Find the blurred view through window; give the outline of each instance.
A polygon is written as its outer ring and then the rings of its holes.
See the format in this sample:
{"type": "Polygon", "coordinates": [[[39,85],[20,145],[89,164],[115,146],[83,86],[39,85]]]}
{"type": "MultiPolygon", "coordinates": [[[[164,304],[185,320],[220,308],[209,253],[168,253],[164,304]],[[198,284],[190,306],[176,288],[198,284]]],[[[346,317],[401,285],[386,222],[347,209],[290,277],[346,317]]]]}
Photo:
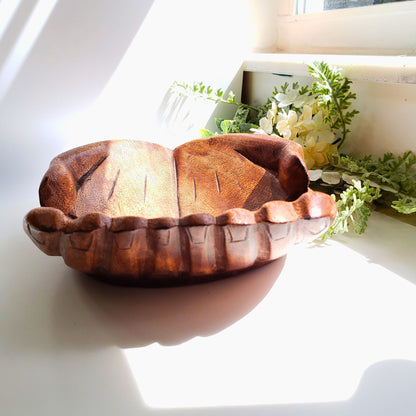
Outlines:
{"type": "Polygon", "coordinates": [[[316,13],[328,10],[351,8],[383,4],[387,3],[391,3],[407,1],[415,1],[413,0],[297,0],[296,5],[296,14],[312,13],[316,13]]]}

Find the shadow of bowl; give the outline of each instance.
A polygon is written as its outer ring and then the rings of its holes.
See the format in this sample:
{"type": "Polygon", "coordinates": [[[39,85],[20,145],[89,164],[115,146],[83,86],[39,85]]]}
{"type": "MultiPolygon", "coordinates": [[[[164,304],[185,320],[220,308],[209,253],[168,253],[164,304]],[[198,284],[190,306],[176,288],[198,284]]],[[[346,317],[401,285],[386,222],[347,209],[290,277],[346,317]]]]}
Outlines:
{"type": "Polygon", "coordinates": [[[165,345],[176,345],[198,336],[208,336],[227,328],[250,312],[267,294],[282,271],[286,256],[256,270],[248,271],[237,276],[211,282],[181,287],[159,288],[149,288],[113,286],[101,283],[78,273],[78,283],[85,299],[96,318],[103,326],[109,343],[123,348],[144,346],[156,342],[165,345]]]}

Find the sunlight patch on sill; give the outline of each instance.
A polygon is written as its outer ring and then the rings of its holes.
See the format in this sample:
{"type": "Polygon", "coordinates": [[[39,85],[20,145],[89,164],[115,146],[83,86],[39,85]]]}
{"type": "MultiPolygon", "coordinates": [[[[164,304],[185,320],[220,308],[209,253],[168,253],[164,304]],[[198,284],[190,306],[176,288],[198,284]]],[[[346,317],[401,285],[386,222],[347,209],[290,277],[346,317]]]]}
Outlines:
{"type": "MultiPolygon", "coordinates": [[[[177,345],[162,345],[155,342],[144,347],[123,349],[124,354],[142,397],[147,406],[157,409],[204,408],[238,406],[330,404],[354,403],[360,395],[374,385],[374,367],[387,365],[392,360],[414,360],[415,340],[412,332],[402,330],[407,324],[402,317],[410,315],[414,309],[415,285],[383,265],[377,264],[379,252],[375,249],[365,254],[336,241],[329,241],[325,247],[311,247],[297,246],[288,257],[282,275],[261,303],[241,320],[210,336],[198,336],[177,345]],[[308,271],[325,259],[329,262],[327,267],[312,275],[308,271]],[[341,260],[352,267],[339,268],[335,274],[333,265],[330,259],[336,264],[341,260]],[[359,274],[350,272],[359,269],[359,274]]],[[[379,223],[369,238],[375,238],[380,226],[385,225],[385,232],[390,233],[389,223],[379,216],[379,223]]]]}

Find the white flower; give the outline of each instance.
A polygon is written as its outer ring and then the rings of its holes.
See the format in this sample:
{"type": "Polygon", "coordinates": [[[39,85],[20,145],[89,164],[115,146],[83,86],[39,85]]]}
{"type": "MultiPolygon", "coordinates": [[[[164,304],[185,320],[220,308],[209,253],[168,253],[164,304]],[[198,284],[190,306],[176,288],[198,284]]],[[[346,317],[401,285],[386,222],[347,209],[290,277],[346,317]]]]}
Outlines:
{"type": "Polygon", "coordinates": [[[255,134],[261,134],[266,135],[267,133],[261,129],[259,128],[250,128],[250,131],[255,134]]]}
{"type": "Polygon", "coordinates": [[[334,185],[339,183],[341,179],[341,176],[339,172],[331,172],[327,171],[329,172],[323,172],[322,175],[322,181],[328,184],[332,184],[334,185]]]}
{"type": "Polygon", "coordinates": [[[315,97],[311,95],[307,94],[299,94],[298,90],[292,89],[285,93],[278,93],[275,97],[279,103],[277,107],[282,108],[292,105],[297,108],[301,108],[305,105],[311,105],[315,102],[315,97]]]}
{"type": "Polygon", "coordinates": [[[311,181],[315,181],[319,179],[322,179],[322,181],[328,184],[337,184],[341,181],[341,176],[339,172],[332,171],[323,171],[320,169],[311,169],[307,172],[309,172],[309,176],[311,181]]]}
{"type": "Polygon", "coordinates": [[[329,155],[337,151],[336,145],[333,145],[326,142],[322,142],[316,141],[311,137],[303,143],[302,142],[303,147],[304,155],[305,162],[308,169],[312,169],[317,168],[324,166],[329,163],[329,155]]]}
{"type": "Polygon", "coordinates": [[[272,119],[271,119],[267,117],[264,117],[260,119],[259,123],[260,125],[260,129],[264,131],[265,133],[270,135],[273,131],[273,124],[272,119]]]}
{"type": "Polygon", "coordinates": [[[289,110],[288,114],[284,113],[279,113],[277,118],[277,122],[276,126],[278,131],[284,138],[289,139],[294,139],[296,136],[299,128],[297,124],[298,122],[298,117],[296,112],[292,110],[289,110]]]}
{"type": "Polygon", "coordinates": [[[257,129],[251,129],[254,133],[272,135],[273,133],[273,127],[277,120],[277,105],[275,101],[273,99],[271,109],[270,108],[267,112],[266,117],[262,117],[259,121],[259,128],[257,129]]]}
{"type": "Polygon", "coordinates": [[[273,122],[275,123],[277,119],[276,118],[277,116],[278,106],[275,100],[272,100],[272,105],[270,110],[268,110],[268,114],[267,112],[268,117],[273,117],[273,122]]]}
{"type": "Polygon", "coordinates": [[[322,111],[320,111],[313,116],[312,120],[305,120],[304,124],[307,129],[310,130],[307,134],[304,142],[308,145],[312,145],[319,142],[324,142],[329,144],[333,143],[335,138],[334,134],[329,125],[324,122],[324,117],[322,111]]]}
{"type": "Polygon", "coordinates": [[[321,178],[323,171],[320,169],[311,169],[308,171],[309,175],[311,181],[315,181],[321,178]]]}
{"type": "Polygon", "coordinates": [[[298,92],[295,90],[290,90],[286,93],[279,93],[275,96],[278,102],[279,102],[278,106],[279,108],[283,108],[290,105],[294,103],[294,102],[298,96],[298,92]]]}

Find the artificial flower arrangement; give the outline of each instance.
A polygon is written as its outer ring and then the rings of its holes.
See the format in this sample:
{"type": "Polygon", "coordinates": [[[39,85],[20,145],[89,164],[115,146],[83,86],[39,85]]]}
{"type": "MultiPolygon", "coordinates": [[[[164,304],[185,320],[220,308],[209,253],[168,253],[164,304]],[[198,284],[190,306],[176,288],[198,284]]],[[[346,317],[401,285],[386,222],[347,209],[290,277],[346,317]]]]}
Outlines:
{"type": "Polygon", "coordinates": [[[265,104],[258,107],[239,102],[231,91],[226,97],[222,89],[217,90],[201,82],[191,84],[174,82],[172,90],[179,94],[237,106],[233,119],[216,118],[217,132],[212,132],[205,129],[201,130],[201,137],[208,137],[220,133],[258,133],[282,137],[297,142],[302,146],[311,181],[311,188],[329,193],[337,202],[338,214],[330,229],[324,234],[323,239],[352,230],[360,234],[364,232],[374,204],[390,207],[401,214],[411,214],[416,212],[416,155],[410,151],[397,155],[388,152],[379,158],[368,156],[358,158],[342,153],[342,147],[349,133],[348,127],[358,111],[350,108],[357,95],[350,91],[351,81],[342,75],[340,69],[330,66],[324,62],[315,62],[307,68],[314,80],[311,86],[301,86],[297,83],[285,84],[279,88],[275,88],[265,104]]]}

